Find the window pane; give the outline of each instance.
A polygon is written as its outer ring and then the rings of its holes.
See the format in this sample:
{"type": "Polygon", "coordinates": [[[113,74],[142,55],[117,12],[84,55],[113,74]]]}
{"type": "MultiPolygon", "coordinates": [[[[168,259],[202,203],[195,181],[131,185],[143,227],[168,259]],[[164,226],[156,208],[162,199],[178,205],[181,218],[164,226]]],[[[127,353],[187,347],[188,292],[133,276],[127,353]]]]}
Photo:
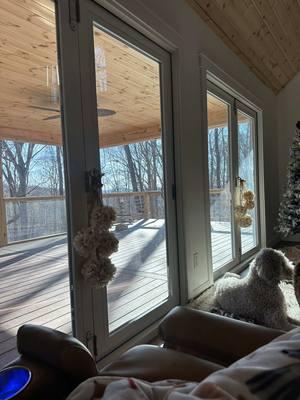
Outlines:
{"type": "MultiPolygon", "coordinates": [[[[256,189],[256,174],[254,142],[255,128],[255,120],[251,117],[240,111],[237,112],[238,125],[238,141],[239,163],[239,176],[246,181],[246,187],[255,193],[256,189]]],[[[241,250],[243,254],[257,246],[257,225],[256,200],[255,202],[255,207],[247,212],[252,218],[252,223],[250,227],[245,228],[241,228],[241,250]]]]}
{"type": "Polygon", "coordinates": [[[208,156],[210,207],[210,218],[213,268],[216,269],[230,262],[233,258],[233,234],[232,217],[230,173],[230,136],[228,126],[229,105],[209,93],[208,94],[208,156]]]}
{"type": "Polygon", "coordinates": [[[165,215],[163,157],[161,134],[160,73],[160,64],[94,25],[95,61],[101,170],[105,174],[103,180],[103,195],[104,203],[114,207],[117,214],[117,221],[112,229],[119,240],[119,251],[112,256],[112,262],[117,266],[117,276],[107,287],[109,328],[110,332],[143,316],[166,301],[169,297],[165,215]]]}
{"type": "Polygon", "coordinates": [[[19,327],[27,323],[45,326],[68,333],[72,333],[67,238],[67,229],[61,122],[60,97],[60,84],[57,53],[55,4],[52,0],[41,0],[37,1],[0,1],[0,17],[2,28],[0,32],[1,47],[0,52],[0,186],[0,254],[1,258],[0,279],[0,369],[17,357],[16,334],[19,327]]]}

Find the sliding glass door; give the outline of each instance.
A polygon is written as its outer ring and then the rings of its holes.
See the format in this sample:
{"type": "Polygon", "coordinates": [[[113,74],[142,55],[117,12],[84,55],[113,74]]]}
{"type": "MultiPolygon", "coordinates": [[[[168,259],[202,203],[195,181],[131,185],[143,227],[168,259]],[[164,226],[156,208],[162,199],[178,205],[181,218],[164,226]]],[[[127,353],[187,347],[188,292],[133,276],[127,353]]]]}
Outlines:
{"type": "Polygon", "coordinates": [[[259,246],[258,223],[258,208],[257,161],[256,131],[257,121],[255,112],[215,85],[208,82],[207,104],[208,126],[208,168],[210,211],[210,230],[212,264],[214,271],[222,272],[231,268],[236,265],[256,251],[259,246]]]}
{"type": "Polygon", "coordinates": [[[254,207],[246,211],[250,215],[252,222],[248,228],[241,228],[241,254],[242,256],[257,247],[259,243],[258,228],[258,200],[256,155],[256,114],[251,110],[247,108],[241,103],[237,103],[237,117],[238,129],[237,133],[238,137],[237,139],[238,143],[238,170],[239,168],[238,176],[242,178],[246,183],[246,187],[255,194],[254,203],[254,207]]]}
{"type": "Polygon", "coordinates": [[[70,278],[69,235],[69,209],[66,205],[66,198],[69,192],[69,183],[67,175],[65,138],[61,122],[63,118],[61,91],[61,81],[59,74],[58,46],[56,34],[56,7],[52,0],[2,2],[0,6],[0,17],[3,25],[0,34],[1,45],[0,58],[1,65],[0,80],[1,88],[0,105],[0,301],[0,369],[17,357],[16,335],[20,326],[27,323],[41,325],[72,334],[73,285],[70,278]]]}
{"type": "Polygon", "coordinates": [[[232,177],[231,147],[230,110],[230,104],[224,100],[208,92],[207,96],[208,108],[208,147],[209,187],[210,209],[210,220],[212,252],[212,261],[215,269],[232,262],[235,257],[235,234],[233,213],[232,206],[232,194],[233,190],[232,177]]]}
{"type": "Polygon", "coordinates": [[[104,204],[111,206],[116,210],[117,218],[112,230],[119,241],[119,251],[111,258],[118,270],[116,277],[107,287],[108,327],[110,332],[114,332],[121,327],[147,314],[167,301],[169,297],[165,202],[164,189],[164,160],[162,139],[160,65],[158,61],[108,32],[95,22],[93,26],[94,39],[97,104],[100,153],[100,170],[104,173],[102,193],[104,204]],[[114,60],[120,59],[120,64],[114,60]]]}
{"type": "Polygon", "coordinates": [[[102,357],[124,342],[156,321],[178,302],[175,202],[172,189],[174,184],[171,75],[171,65],[170,54],[91,1],[81,1],[79,33],[79,51],[80,57],[86,155],[88,170],[97,169],[102,175],[101,196],[104,204],[113,207],[116,213],[116,219],[110,231],[119,241],[119,250],[112,255],[111,260],[117,270],[115,277],[105,288],[92,290],[92,308],[94,331],[94,350],[98,357],[102,357]]]}

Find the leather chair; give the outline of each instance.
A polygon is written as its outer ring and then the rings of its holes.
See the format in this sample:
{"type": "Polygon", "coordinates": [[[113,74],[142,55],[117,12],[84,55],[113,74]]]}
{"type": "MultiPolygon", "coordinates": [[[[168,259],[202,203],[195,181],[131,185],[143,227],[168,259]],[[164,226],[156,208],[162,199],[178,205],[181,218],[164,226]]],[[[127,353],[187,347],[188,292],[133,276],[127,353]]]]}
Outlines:
{"type": "Polygon", "coordinates": [[[28,368],[31,372],[32,376],[29,385],[13,399],[20,400],[35,399],[56,400],[65,399],[70,392],[79,384],[86,379],[95,376],[98,372],[94,359],[88,350],[80,341],[73,337],[52,329],[43,326],[27,324],[19,328],[17,335],[17,348],[20,356],[6,367],[21,366],[28,368]]]}
{"type": "Polygon", "coordinates": [[[284,332],[227,318],[209,313],[182,307],[175,307],[162,321],[159,328],[159,335],[163,343],[163,347],[148,345],[137,346],[127,351],[115,361],[98,371],[93,358],[86,347],[76,339],[70,336],[45,327],[30,325],[25,325],[18,330],[17,343],[20,357],[10,365],[23,365],[31,369],[33,377],[28,387],[14,399],[18,400],[33,399],[63,399],[80,383],[86,379],[98,375],[133,377],[151,381],[167,379],[180,379],[199,382],[211,373],[228,365],[274,339],[284,332]]]}
{"type": "Polygon", "coordinates": [[[111,363],[101,370],[101,375],[115,376],[134,377],[150,381],[154,381],[172,378],[193,381],[200,381],[216,370],[226,367],[260,347],[268,343],[285,332],[264,327],[206,312],[179,306],[169,312],[159,325],[159,335],[163,342],[163,348],[151,345],[142,345],[134,347],[123,354],[115,361],[111,363]]]}

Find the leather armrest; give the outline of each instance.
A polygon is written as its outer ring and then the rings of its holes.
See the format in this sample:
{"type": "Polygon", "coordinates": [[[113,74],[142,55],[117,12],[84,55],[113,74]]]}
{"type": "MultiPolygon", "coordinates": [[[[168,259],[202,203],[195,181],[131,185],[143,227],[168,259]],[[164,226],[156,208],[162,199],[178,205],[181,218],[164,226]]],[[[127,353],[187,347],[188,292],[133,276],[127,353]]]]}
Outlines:
{"type": "Polygon", "coordinates": [[[184,354],[180,352],[151,345],[141,345],[133,348],[124,353],[115,361],[108,365],[100,371],[100,375],[109,376],[132,377],[152,382],[167,379],[179,379],[199,382],[210,374],[222,368],[222,366],[198,358],[188,354],[184,354]]]}
{"type": "Polygon", "coordinates": [[[17,346],[19,353],[27,357],[45,364],[60,371],[65,374],[66,378],[78,383],[90,377],[97,375],[98,371],[94,360],[88,349],[77,339],[69,335],[63,333],[43,326],[27,324],[19,328],[17,335],[17,346]]]}
{"type": "Polygon", "coordinates": [[[179,306],[174,308],[162,321],[159,328],[161,338],[164,342],[166,347],[192,354],[212,361],[227,366],[269,342],[285,332],[264,327],[206,312],[179,306]]]}
{"type": "Polygon", "coordinates": [[[47,365],[47,364],[34,360],[25,356],[20,356],[8,365],[5,368],[10,368],[15,366],[28,368],[31,373],[31,379],[28,386],[14,397],[14,400],[28,400],[32,399],[39,400],[37,399],[50,400],[62,400],[66,398],[66,395],[77,385],[70,385],[60,371],[47,365]]]}

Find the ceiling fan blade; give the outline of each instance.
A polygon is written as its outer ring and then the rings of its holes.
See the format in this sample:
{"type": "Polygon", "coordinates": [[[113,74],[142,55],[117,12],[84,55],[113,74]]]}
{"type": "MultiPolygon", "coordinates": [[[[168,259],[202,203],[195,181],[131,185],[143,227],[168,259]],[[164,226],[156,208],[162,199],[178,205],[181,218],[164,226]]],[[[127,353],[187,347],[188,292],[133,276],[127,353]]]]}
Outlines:
{"type": "Polygon", "coordinates": [[[30,108],[42,110],[47,111],[59,112],[60,114],[60,110],[58,109],[51,108],[49,107],[35,106],[29,105],[31,106],[27,106],[30,108]]]}
{"type": "Polygon", "coordinates": [[[44,121],[48,120],[52,120],[60,118],[60,114],[58,115],[49,116],[45,118],[43,118],[44,121]]]}
{"type": "MultiPolygon", "coordinates": [[[[61,110],[46,107],[36,106],[28,106],[31,108],[37,109],[45,111],[50,111],[57,112],[59,113],[58,115],[54,115],[43,118],[44,121],[49,120],[57,119],[60,118],[60,111],[61,110]]],[[[106,117],[111,116],[116,114],[116,111],[108,109],[101,108],[97,108],[97,113],[98,117],[106,117]]]]}
{"type": "Polygon", "coordinates": [[[101,108],[99,108],[98,107],[97,112],[98,117],[102,117],[111,116],[117,113],[113,110],[101,108]]]}

